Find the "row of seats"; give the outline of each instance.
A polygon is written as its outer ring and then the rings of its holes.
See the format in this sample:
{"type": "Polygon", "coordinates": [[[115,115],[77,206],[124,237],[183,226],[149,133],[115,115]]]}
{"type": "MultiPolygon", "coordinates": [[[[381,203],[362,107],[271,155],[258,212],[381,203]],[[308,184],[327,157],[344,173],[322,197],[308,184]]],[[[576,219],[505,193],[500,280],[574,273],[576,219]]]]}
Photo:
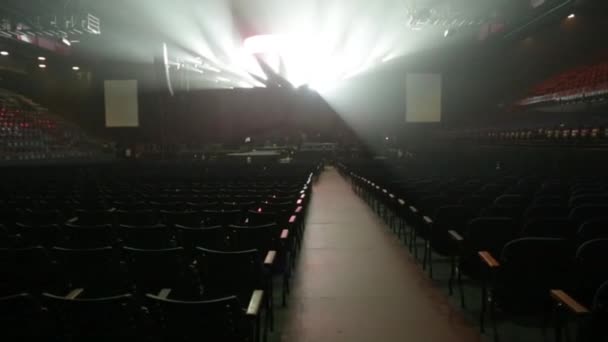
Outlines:
{"type": "Polygon", "coordinates": [[[531,88],[527,96],[517,104],[521,105],[528,105],[558,101],[568,101],[593,98],[599,96],[604,96],[608,95],[608,63],[605,59],[599,62],[581,66],[565,71],[550,78],[531,88]]]}
{"type": "Polygon", "coordinates": [[[462,132],[456,132],[449,134],[450,137],[459,140],[471,140],[479,143],[488,144],[593,144],[605,144],[608,140],[608,128],[598,127],[552,127],[532,128],[510,129],[487,129],[462,132]]]}
{"type": "Polygon", "coordinates": [[[100,150],[93,141],[83,131],[59,118],[53,116],[38,106],[32,107],[31,101],[25,102],[21,96],[0,88],[0,153],[3,161],[19,161],[57,159],[74,159],[91,158],[99,155],[100,150]]]}
{"type": "Polygon", "coordinates": [[[584,178],[567,181],[534,177],[526,178],[512,177],[501,174],[483,176],[484,181],[472,177],[441,179],[396,175],[382,166],[366,163],[341,164],[341,171],[351,179],[355,189],[407,244],[414,255],[418,256],[418,241],[422,241],[422,265],[433,278],[433,266],[440,258],[447,258],[451,264],[451,273],[448,281],[450,295],[456,282],[460,291],[462,307],[466,306],[463,288],[463,276],[480,285],[482,305],[479,324],[484,331],[486,313],[491,313],[495,336],[499,336],[495,319],[497,310],[515,316],[527,313],[548,313],[558,309],[559,317],[566,312],[592,311],[592,323],[585,332],[597,336],[606,336],[607,331],[600,326],[605,323],[603,295],[608,289],[603,283],[608,280],[608,215],[608,199],[605,192],[605,180],[584,178]]]}
{"type": "MultiPolygon", "coordinates": [[[[0,250],[0,269],[2,273],[0,307],[1,335],[13,339],[86,341],[128,337],[143,340],[174,341],[191,341],[195,339],[223,341],[258,341],[274,328],[274,279],[282,281],[284,305],[289,291],[289,281],[303,230],[305,213],[310,196],[313,176],[320,168],[316,165],[300,166],[298,170],[288,166],[276,168],[267,177],[277,180],[267,187],[259,201],[234,209],[234,203],[214,203],[211,209],[187,206],[188,202],[176,202],[164,196],[166,189],[174,188],[175,182],[160,179],[154,184],[148,176],[144,187],[135,186],[125,192],[114,182],[102,182],[104,191],[87,192],[87,198],[103,199],[103,206],[67,208],[76,215],[66,222],[62,211],[55,207],[45,211],[39,206],[31,206],[33,200],[57,197],[59,188],[45,186],[43,181],[28,187],[26,194],[14,193],[4,205],[12,205],[18,216],[10,219],[3,217],[5,244],[0,250]],[[135,196],[142,206],[119,206],[124,193],[135,196]],[[273,196],[280,197],[283,204],[272,202],[273,196]],[[284,194],[274,191],[298,189],[284,194]],[[155,202],[143,200],[149,196],[155,198],[155,202]],[[13,201],[22,196],[24,201],[13,201]],[[153,203],[164,204],[155,208],[153,203]]],[[[246,188],[248,182],[231,180],[225,183],[216,178],[210,184],[220,185],[234,196],[246,196],[258,187],[246,188]]],[[[197,191],[186,191],[188,187],[201,181],[184,178],[179,193],[201,194],[197,191]]],[[[60,207],[84,203],[72,201],[74,192],[70,189],[60,207]]],[[[222,167],[218,166],[213,173],[222,174],[222,167]]],[[[3,184],[6,191],[11,184],[3,184]]]]}

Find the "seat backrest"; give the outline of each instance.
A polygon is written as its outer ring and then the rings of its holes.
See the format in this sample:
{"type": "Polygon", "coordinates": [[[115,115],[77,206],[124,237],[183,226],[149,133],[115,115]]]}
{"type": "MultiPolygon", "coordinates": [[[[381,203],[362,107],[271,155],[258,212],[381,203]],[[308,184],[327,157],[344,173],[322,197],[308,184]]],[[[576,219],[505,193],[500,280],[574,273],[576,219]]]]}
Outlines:
{"type": "Polygon", "coordinates": [[[215,250],[224,250],[228,249],[228,236],[229,230],[224,228],[221,226],[215,226],[200,228],[202,227],[189,227],[178,225],[176,225],[178,242],[180,246],[185,248],[188,252],[193,252],[196,247],[203,247],[215,250]]]}
{"type": "Polygon", "coordinates": [[[606,217],[608,216],[608,205],[583,205],[576,207],[571,210],[569,216],[576,224],[580,224],[591,219],[606,217]]]}
{"type": "Polygon", "coordinates": [[[590,240],[600,238],[608,238],[608,216],[603,218],[597,218],[586,221],[582,223],[579,227],[577,234],[577,241],[580,243],[590,240]]]}
{"type": "Polygon", "coordinates": [[[280,229],[278,225],[274,223],[256,226],[240,226],[232,225],[229,227],[231,234],[231,248],[234,250],[245,250],[258,249],[263,254],[272,249],[278,248],[278,242],[280,235],[280,229]]]}
{"type": "Polygon", "coordinates": [[[50,290],[59,285],[52,258],[49,254],[46,249],[40,246],[35,247],[17,248],[18,249],[6,248],[0,248],[0,269],[3,275],[0,284],[0,290],[3,294],[22,292],[28,292],[35,295],[42,293],[43,291],[50,290]]]}
{"type": "Polygon", "coordinates": [[[608,239],[596,239],[585,242],[576,250],[575,263],[577,298],[583,300],[585,303],[589,303],[598,287],[603,283],[608,280],[608,250],[608,239]]]}
{"type": "Polygon", "coordinates": [[[555,218],[560,217],[567,218],[569,213],[568,206],[548,205],[544,205],[536,204],[528,207],[524,213],[524,220],[527,221],[531,219],[542,218],[555,218]]]}
{"type": "Polygon", "coordinates": [[[113,245],[115,241],[112,236],[111,225],[84,225],[68,223],[63,226],[61,230],[62,240],[58,241],[57,245],[63,247],[80,249],[93,248],[98,248],[113,245]]]}
{"type": "Polygon", "coordinates": [[[544,218],[538,218],[527,221],[524,225],[521,235],[524,237],[536,237],[559,238],[564,238],[568,239],[575,238],[577,227],[569,218],[553,217],[546,217],[544,218]]]}
{"type": "Polygon", "coordinates": [[[174,241],[172,232],[165,225],[159,224],[148,226],[136,226],[120,225],[120,235],[125,246],[136,248],[149,249],[160,249],[174,247],[174,241]]]}
{"type": "Polygon", "coordinates": [[[248,301],[254,289],[262,288],[262,271],[260,253],[256,249],[230,252],[215,251],[198,247],[196,256],[197,264],[204,290],[204,296],[207,298],[216,298],[235,295],[244,302],[248,301]]]}
{"type": "Polygon", "coordinates": [[[501,265],[500,280],[501,288],[509,297],[518,298],[537,303],[544,302],[549,289],[556,288],[562,288],[566,286],[573,253],[571,245],[566,239],[546,238],[521,238],[508,242],[503,249],[500,257],[501,265]]]}
{"type": "Polygon", "coordinates": [[[439,207],[435,212],[433,216],[434,225],[438,227],[444,227],[446,231],[452,229],[456,230],[456,231],[461,233],[465,231],[466,226],[471,219],[475,216],[471,209],[463,205],[448,205],[439,207]]]}
{"type": "Polygon", "coordinates": [[[483,250],[488,251],[496,255],[500,252],[505,244],[516,236],[517,232],[517,228],[511,218],[505,217],[481,217],[471,220],[468,224],[465,233],[465,249],[475,254],[479,251],[483,250]]]}
{"type": "Polygon", "coordinates": [[[136,308],[133,302],[133,297],[129,294],[125,294],[109,297],[104,297],[89,299],[71,299],[47,293],[43,294],[43,301],[48,308],[50,313],[57,318],[65,335],[78,340],[89,338],[97,340],[102,337],[107,338],[122,338],[129,337],[133,338],[137,337],[135,312],[136,308]]]}
{"type": "Polygon", "coordinates": [[[45,313],[39,302],[32,296],[26,293],[19,293],[8,296],[0,297],[0,335],[8,341],[15,341],[36,339],[37,340],[49,340],[55,335],[52,329],[54,325],[50,323],[50,318],[45,313]]]}
{"type": "Polygon", "coordinates": [[[69,284],[70,288],[83,288],[89,293],[99,294],[99,296],[104,296],[124,291],[126,287],[126,276],[122,267],[119,259],[111,247],[107,247],[88,249],[72,249],[56,247],[52,248],[52,254],[58,262],[59,270],[62,274],[69,284]]]}
{"type": "Polygon", "coordinates": [[[185,255],[184,249],[180,247],[164,249],[140,249],[125,247],[123,249],[128,269],[128,275],[134,282],[138,291],[142,293],[156,293],[161,289],[178,287],[182,282],[186,281],[187,268],[189,264],[188,260],[185,255]]]}
{"type": "Polygon", "coordinates": [[[181,301],[161,298],[153,295],[146,295],[152,313],[162,330],[161,334],[168,340],[183,341],[238,341],[243,340],[244,323],[242,319],[241,306],[236,296],[222,298],[204,301],[181,301]]]}

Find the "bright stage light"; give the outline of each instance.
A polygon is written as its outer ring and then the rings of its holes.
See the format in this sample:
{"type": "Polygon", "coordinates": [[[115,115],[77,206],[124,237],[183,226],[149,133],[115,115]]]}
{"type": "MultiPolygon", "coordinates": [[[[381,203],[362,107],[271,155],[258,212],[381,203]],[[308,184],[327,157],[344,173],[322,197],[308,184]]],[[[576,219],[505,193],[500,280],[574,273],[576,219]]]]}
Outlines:
{"type": "Polygon", "coordinates": [[[3,56],[9,56],[9,52],[7,51],[0,51],[0,55],[3,56]]]}

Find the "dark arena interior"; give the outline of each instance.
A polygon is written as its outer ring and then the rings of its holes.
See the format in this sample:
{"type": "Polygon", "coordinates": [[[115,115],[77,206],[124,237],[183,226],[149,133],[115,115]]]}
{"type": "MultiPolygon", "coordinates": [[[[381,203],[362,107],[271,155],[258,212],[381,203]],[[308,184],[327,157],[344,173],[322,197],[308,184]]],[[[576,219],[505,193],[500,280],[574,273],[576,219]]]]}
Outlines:
{"type": "Polygon", "coordinates": [[[0,5],[0,341],[88,342],[93,341],[196,342],[600,342],[608,340],[608,0],[1,0],[0,5]]]}

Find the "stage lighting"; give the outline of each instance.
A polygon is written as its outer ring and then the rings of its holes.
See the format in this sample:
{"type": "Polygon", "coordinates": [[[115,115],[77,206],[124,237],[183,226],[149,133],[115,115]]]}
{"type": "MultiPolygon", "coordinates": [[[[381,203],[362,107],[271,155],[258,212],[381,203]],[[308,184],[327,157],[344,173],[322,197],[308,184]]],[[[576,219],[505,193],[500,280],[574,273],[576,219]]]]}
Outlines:
{"type": "Polygon", "coordinates": [[[46,61],[46,57],[40,56],[38,58],[39,61],[46,61]]]}
{"type": "Polygon", "coordinates": [[[9,54],[9,52],[7,51],[0,51],[0,55],[3,56],[8,56],[9,54]]]}
{"type": "Polygon", "coordinates": [[[81,68],[77,66],[73,66],[72,69],[72,70],[77,71],[81,70],[79,69],[81,68]]]}
{"type": "Polygon", "coordinates": [[[63,45],[64,44],[68,46],[71,46],[71,42],[66,38],[62,38],[63,45]]]}

